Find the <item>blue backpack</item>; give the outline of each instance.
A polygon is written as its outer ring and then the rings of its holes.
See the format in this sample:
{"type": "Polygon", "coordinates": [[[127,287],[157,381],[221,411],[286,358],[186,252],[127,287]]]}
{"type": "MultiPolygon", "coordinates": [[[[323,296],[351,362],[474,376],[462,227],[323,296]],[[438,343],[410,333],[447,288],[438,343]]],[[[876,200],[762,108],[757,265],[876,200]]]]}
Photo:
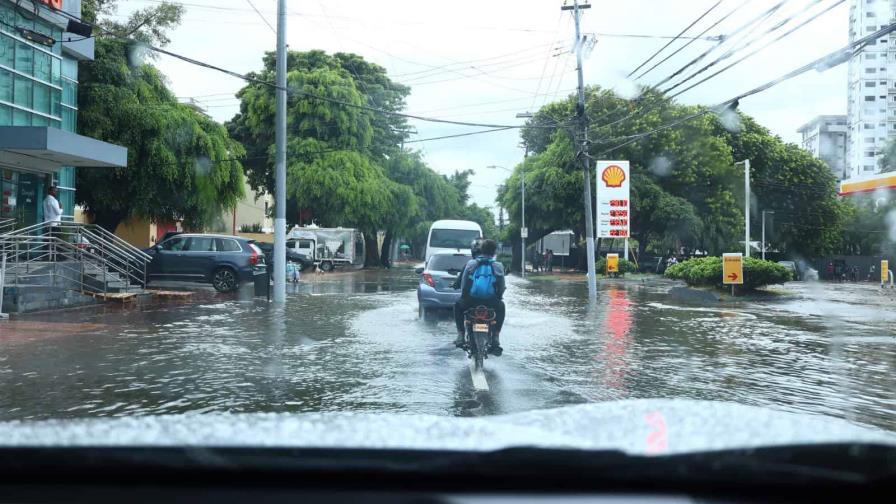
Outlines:
{"type": "Polygon", "coordinates": [[[470,290],[470,296],[476,298],[485,299],[494,298],[496,295],[496,278],[493,265],[493,259],[485,258],[479,258],[479,265],[473,272],[471,276],[472,280],[470,290]]]}

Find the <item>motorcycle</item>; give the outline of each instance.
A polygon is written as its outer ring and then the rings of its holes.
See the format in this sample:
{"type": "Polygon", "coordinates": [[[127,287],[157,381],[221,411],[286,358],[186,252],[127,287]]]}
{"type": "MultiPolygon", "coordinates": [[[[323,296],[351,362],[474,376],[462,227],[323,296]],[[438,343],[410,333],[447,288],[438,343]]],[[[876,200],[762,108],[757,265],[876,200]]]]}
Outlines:
{"type": "Polygon", "coordinates": [[[474,366],[475,370],[482,370],[484,366],[484,359],[487,358],[489,346],[496,324],[496,315],[494,310],[485,306],[481,305],[467,309],[464,313],[465,331],[465,349],[469,358],[474,359],[474,366]]]}

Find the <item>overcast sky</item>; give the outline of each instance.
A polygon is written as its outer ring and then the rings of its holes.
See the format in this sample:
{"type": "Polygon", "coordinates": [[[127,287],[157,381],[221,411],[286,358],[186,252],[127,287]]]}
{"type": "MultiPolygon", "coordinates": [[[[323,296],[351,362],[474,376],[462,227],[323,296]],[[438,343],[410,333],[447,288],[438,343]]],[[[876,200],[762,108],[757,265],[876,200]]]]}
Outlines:
{"type": "MultiPolygon", "coordinates": [[[[515,113],[535,110],[545,103],[575,91],[575,57],[569,50],[575,32],[570,12],[559,10],[564,0],[518,0],[510,1],[288,0],[288,44],[292,50],[322,49],[328,52],[354,52],[386,68],[393,79],[411,86],[408,113],[473,122],[521,124],[515,113]]],[[[597,42],[583,64],[585,83],[613,87],[621,93],[632,93],[635,84],[624,77],[669,39],[616,37],[612,34],[676,35],[719,0],[592,0],[592,9],[583,11],[582,33],[596,35],[597,42]]],[[[259,69],[263,52],[274,49],[275,34],[245,0],[184,0],[187,9],[182,26],[173,33],[169,50],[239,72],[259,69]]],[[[797,31],[679,98],[687,104],[714,104],[757,86],[848,43],[848,0],[797,31]]],[[[798,140],[797,128],[816,115],[846,112],[846,64],[822,73],[811,72],[740,102],[740,108],[789,142],[798,140]]],[[[523,155],[516,129],[502,132],[415,144],[431,167],[442,173],[471,168],[477,172],[471,192],[474,202],[494,207],[495,188],[508,174],[485,166],[496,165],[511,168],[523,155]]],[[[243,84],[238,79],[163,56],[157,62],[179,97],[196,97],[216,120],[225,121],[236,113],[239,105],[233,95],[243,84]]],[[[707,32],[706,36],[728,34],[781,0],[725,0],[687,32],[697,36],[735,8],[740,9],[707,32]]],[[[750,45],[751,51],[839,0],[790,0],[752,34],[756,37],[790,15],[796,16],[789,26],[750,45]]],[[[716,43],[698,39],[637,82],[655,84],[716,43]]],[[[412,121],[420,139],[471,131],[477,128],[412,121]]],[[[267,21],[276,28],[276,0],[251,0],[267,21]]],[[[157,4],[159,0],[125,0],[118,14],[123,16],[134,9],[157,4]]],[[[738,44],[733,38],[708,55],[707,62],[738,44]]],[[[676,41],[655,62],[688,41],[676,41]]],[[[745,50],[713,68],[721,68],[750,50],[745,50]]]]}

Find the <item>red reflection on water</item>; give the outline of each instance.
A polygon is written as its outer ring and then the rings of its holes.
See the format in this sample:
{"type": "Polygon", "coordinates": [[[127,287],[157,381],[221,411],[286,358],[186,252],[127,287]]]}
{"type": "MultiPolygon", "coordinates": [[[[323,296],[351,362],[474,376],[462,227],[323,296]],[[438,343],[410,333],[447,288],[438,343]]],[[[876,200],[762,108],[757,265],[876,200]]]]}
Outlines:
{"type": "Polygon", "coordinates": [[[645,421],[652,429],[648,434],[646,440],[646,453],[651,454],[660,454],[665,453],[668,449],[668,435],[667,424],[663,414],[659,411],[654,411],[649,413],[645,417],[645,421]]]}
{"type": "Polygon", "coordinates": [[[604,332],[602,353],[603,367],[602,385],[606,389],[616,390],[618,396],[625,396],[625,380],[627,369],[627,356],[629,341],[629,335],[632,325],[631,302],[627,296],[627,291],[623,289],[610,289],[608,293],[607,313],[604,319],[604,332]]]}

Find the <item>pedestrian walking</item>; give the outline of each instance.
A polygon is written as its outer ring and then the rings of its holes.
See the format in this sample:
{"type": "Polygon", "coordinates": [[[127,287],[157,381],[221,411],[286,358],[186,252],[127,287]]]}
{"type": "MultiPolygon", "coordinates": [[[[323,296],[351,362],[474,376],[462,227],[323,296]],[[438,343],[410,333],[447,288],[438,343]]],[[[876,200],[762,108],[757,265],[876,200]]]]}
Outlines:
{"type": "Polygon", "coordinates": [[[876,272],[876,268],[874,264],[872,264],[869,269],[868,280],[869,281],[873,281],[875,277],[876,272]]]}
{"type": "Polygon", "coordinates": [[[548,269],[546,270],[552,273],[553,269],[553,265],[554,253],[552,249],[548,249],[547,254],[546,264],[548,269]]]}
{"type": "Polygon", "coordinates": [[[48,190],[43,202],[44,221],[48,223],[48,236],[51,240],[49,244],[50,260],[55,262],[56,258],[55,249],[57,248],[56,239],[62,238],[60,225],[63,211],[57,197],[58,190],[56,186],[51,186],[48,190]]]}
{"type": "Polygon", "coordinates": [[[833,262],[829,262],[827,265],[826,270],[826,275],[829,280],[833,280],[835,279],[834,272],[835,274],[834,266],[833,262]]]}

